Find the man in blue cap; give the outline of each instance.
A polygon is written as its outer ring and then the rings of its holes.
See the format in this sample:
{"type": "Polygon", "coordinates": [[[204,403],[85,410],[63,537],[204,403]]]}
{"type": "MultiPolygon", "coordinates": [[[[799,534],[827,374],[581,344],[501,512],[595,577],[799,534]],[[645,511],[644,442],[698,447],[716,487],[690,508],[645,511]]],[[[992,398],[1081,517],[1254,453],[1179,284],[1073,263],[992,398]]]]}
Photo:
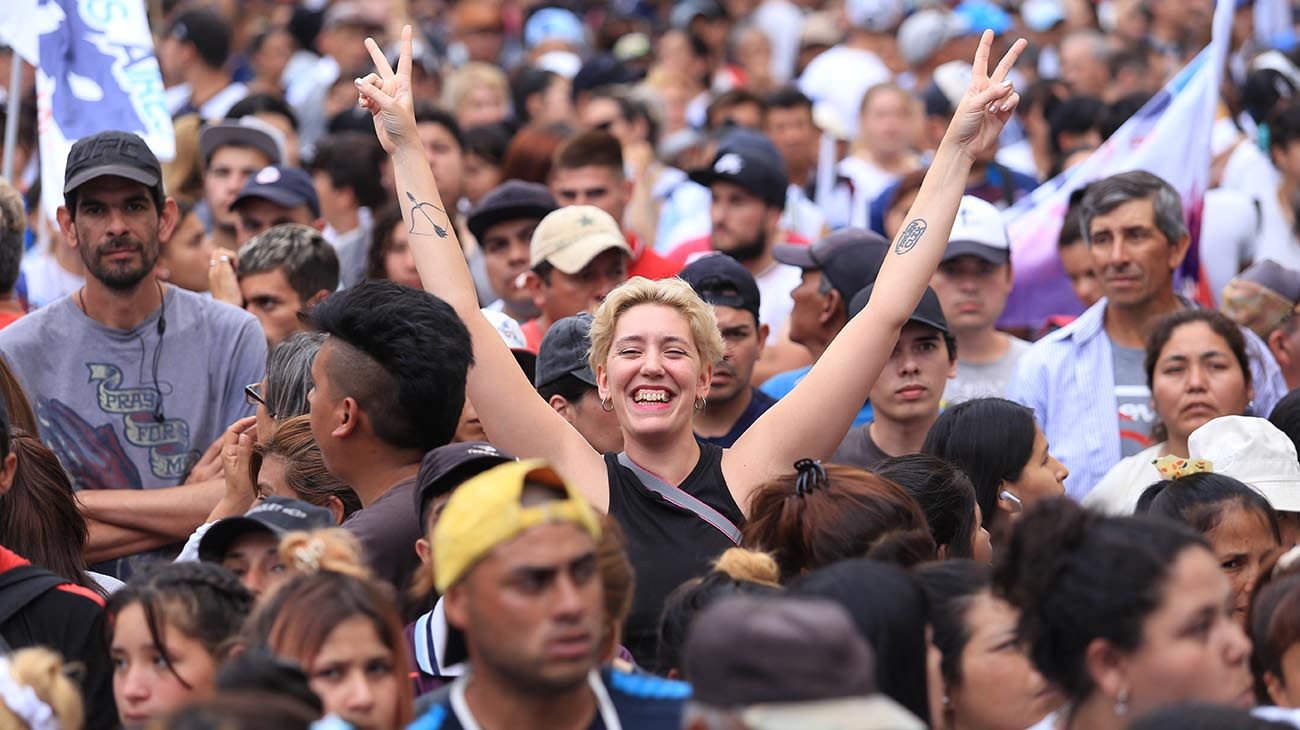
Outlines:
{"type": "MultiPolygon", "coordinates": [[[[243,246],[255,236],[273,226],[288,223],[300,223],[323,231],[324,227],[318,195],[311,177],[301,169],[277,165],[272,165],[259,170],[245,185],[230,206],[235,215],[238,245],[243,246]]],[[[347,252],[339,251],[340,264],[349,259],[347,252]]],[[[364,259],[365,251],[361,250],[360,257],[364,259]]]]}

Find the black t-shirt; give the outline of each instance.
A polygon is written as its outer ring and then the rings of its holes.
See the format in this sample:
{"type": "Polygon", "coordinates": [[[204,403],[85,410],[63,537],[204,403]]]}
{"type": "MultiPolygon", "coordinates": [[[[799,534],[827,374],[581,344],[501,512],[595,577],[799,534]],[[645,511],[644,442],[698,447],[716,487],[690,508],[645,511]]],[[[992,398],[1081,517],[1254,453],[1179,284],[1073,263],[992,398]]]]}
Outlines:
{"type": "Polygon", "coordinates": [[[775,405],[776,400],[757,388],[751,388],[752,396],[750,403],[730,429],[725,435],[717,437],[696,436],[700,441],[716,445],[723,448],[730,448],[749,427],[770,408],[775,405]]]}
{"type": "MultiPolygon", "coordinates": [[[[0,626],[0,635],[13,650],[34,646],[43,646],[57,651],[66,662],[79,664],[85,670],[80,682],[85,706],[87,730],[109,730],[117,727],[119,720],[112,690],[113,672],[101,599],[87,589],[68,583],[46,591],[0,626]]],[[[0,573],[28,562],[0,546],[0,573]]]]}
{"type": "Polygon", "coordinates": [[[420,564],[414,543],[423,536],[417,512],[413,509],[415,479],[395,485],[369,506],[355,512],[341,525],[354,534],[361,543],[367,563],[376,576],[390,583],[398,592],[405,620],[412,620],[428,604],[411,601],[407,598],[409,583],[420,564]]]}
{"type": "MultiPolygon", "coordinates": [[[[707,573],[713,561],[728,548],[736,546],[728,537],[690,510],[671,503],[645,487],[633,472],[618,463],[617,454],[605,454],[610,490],[609,515],[617,521],[625,533],[629,558],[634,568],[636,579],[632,607],[626,625],[623,643],[641,665],[650,665],[655,658],[658,623],[665,599],[671,591],[687,580],[707,573]]],[[[726,484],[721,468],[722,448],[702,442],[700,458],[693,470],[678,487],[716,510],[738,527],[743,526],[743,517],[726,484]]]]}
{"type": "Polygon", "coordinates": [[[871,424],[868,423],[850,430],[832,456],[830,463],[843,464],[869,470],[882,461],[892,457],[877,446],[871,437],[869,431],[871,424]]]}

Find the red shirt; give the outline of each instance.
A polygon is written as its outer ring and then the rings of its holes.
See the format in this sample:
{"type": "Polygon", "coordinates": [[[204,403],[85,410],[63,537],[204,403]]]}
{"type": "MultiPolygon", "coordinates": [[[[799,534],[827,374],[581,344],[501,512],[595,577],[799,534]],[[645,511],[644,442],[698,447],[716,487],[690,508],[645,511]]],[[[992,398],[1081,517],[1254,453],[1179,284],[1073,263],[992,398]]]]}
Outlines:
{"type": "MultiPolygon", "coordinates": [[[[629,267],[628,277],[641,276],[651,280],[659,280],[673,277],[678,275],[684,265],[660,256],[652,247],[647,246],[642,248],[637,256],[629,267]]],[[[633,233],[627,233],[627,240],[634,252],[638,252],[638,243],[633,233]]]]}
{"type": "MultiPolygon", "coordinates": [[[[0,546],[0,574],[23,566],[32,565],[29,561],[3,546],[0,546]]],[[[69,582],[57,586],[56,589],[92,600],[102,608],[105,604],[104,598],[94,591],[74,583],[69,582]]]]}
{"type": "MultiPolygon", "coordinates": [[[[711,235],[707,235],[688,240],[680,244],[668,254],[667,260],[677,265],[679,270],[703,254],[713,251],[711,235]]],[[[810,245],[812,241],[793,231],[782,231],[782,242],[797,245],[810,245]]]]}
{"type": "Polygon", "coordinates": [[[524,335],[528,351],[535,355],[539,353],[541,343],[544,336],[537,319],[534,319],[520,324],[520,328],[524,335]]]}

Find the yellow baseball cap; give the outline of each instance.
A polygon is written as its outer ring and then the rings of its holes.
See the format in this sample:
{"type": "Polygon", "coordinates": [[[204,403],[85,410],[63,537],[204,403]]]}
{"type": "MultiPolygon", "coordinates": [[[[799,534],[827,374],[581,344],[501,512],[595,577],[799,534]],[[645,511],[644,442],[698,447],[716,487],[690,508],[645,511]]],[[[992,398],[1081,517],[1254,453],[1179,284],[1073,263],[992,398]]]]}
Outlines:
{"type": "Polygon", "coordinates": [[[443,594],[491,550],[529,529],[543,524],[568,523],[583,529],[596,539],[601,535],[597,514],[582,496],[543,460],[533,459],[509,462],[488,470],[467,481],[454,491],[445,507],[433,532],[433,556],[436,590],[443,594]],[[526,507],[521,502],[525,482],[539,483],[556,487],[564,492],[565,498],[526,507]]]}
{"type": "Polygon", "coordinates": [[[575,205],[558,209],[545,216],[535,229],[530,244],[530,269],[543,262],[548,263],[565,274],[573,275],[578,273],[599,254],[611,249],[621,250],[631,257],[632,252],[622,232],[613,217],[599,208],[589,205],[575,205]]]}

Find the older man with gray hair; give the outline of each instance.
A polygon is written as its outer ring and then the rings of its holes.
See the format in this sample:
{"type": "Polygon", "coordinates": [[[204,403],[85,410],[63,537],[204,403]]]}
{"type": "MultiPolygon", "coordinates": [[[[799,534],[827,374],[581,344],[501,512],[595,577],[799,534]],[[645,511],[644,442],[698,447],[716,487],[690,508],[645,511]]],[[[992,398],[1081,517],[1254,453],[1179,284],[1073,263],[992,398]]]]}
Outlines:
{"type": "Polygon", "coordinates": [[[733,597],[711,605],[697,617],[685,649],[685,672],[694,689],[682,723],[684,730],[922,730],[926,724],[876,689],[874,654],[843,607],[826,599],[733,597]]]}
{"type": "Polygon", "coordinates": [[[244,308],[256,316],[260,323],[270,346],[275,345],[293,333],[309,329],[300,314],[323,299],[338,288],[340,277],[340,262],[335,250],[315,228],[299,224],[280,224],[255,236],[238,251],[237,289],[213,279],[213,297],[244,308]]]}
{"type": "MultiPolygon", "coordinates": [[[[1151,429],[1156,420],[1144,360],[1145,339],[1151,327],[1164,316],[1196,305],[1178,294],[1175,275],[1191,246],[1179,195],[1165,180],[1141,170],[1114,175],[1091,184],[1081,202],[1081,228],[1105,296],[1069,325],[1046,336],[1023,354],[1007,389],[1009,398],[1033,409],[1053,454],[1070,469],[1065,489],[1074,499],[1082,499],[1120,459],[1135,454],[1152,444],[1151,429]]],[[[1247,414],[1268,414],[1287,389],[1277,363],[1258,335],[1244,328],[1255,398],[1247,414]]]]}

